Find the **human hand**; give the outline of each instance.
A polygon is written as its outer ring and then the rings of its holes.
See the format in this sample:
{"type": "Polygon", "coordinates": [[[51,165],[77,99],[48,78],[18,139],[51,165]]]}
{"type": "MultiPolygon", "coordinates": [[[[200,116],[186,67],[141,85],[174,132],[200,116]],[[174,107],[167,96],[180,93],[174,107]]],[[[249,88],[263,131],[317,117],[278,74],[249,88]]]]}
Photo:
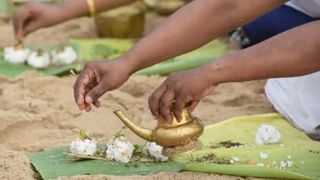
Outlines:
{"type": "Polygon", "coordinates": [[[84,68],[78,77],[74,85],[74,97],[77,104],[81,110],[86,110],[87,112],[91,110],[91,103],[97,107],[101,106],[100,105],[99,98],[106,92],[117,88],[121,86],[130,76],[130,72],[128,66],[123,61],[117,60],[111,61],[99,61],[88,63],[84,68]]]}
{"type": "Polygon", "coordinates": [[[64,10],[62,7],[43,4],[41,3],[32,2],[28,3],[16,12],[13,17],[13,21],[15,33],[17,40],[21,41],[25,36],[34,31],[41,28],[46,27],[57,24],[63,21],[64,10]]]}
{"type": "Polygon", "coordinates": [[[215,86],[213,82],[209,78],[207,73],[203,72],[202,72],[200,68],[192,70],[180,72],[170,75],[158,89],[151,95],[149,99],[149,103],[150,109],[153,115],[159,118],[160,117],[164,118],[168,123],[172,123],[172,112],[179,122],[180,121],[183,108],[188,108],[192,111],[203,97],[209,95],[213,90],[215,86]]]}

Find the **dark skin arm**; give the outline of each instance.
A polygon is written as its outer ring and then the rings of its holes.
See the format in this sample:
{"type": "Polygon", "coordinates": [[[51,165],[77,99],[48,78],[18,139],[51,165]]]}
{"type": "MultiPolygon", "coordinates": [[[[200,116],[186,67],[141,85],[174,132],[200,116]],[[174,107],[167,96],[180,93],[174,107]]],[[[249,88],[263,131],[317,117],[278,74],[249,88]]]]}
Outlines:
{"type": "MultiPolygon", "coordinates": [[[[100,104],[98,100],[105,92],[117,88],[125,82],[131,74],[140,69],[160,62],[164,60],[181,54],[197,48],[203,45],[216,37],[244,24],[269,11],[285,2],[280,0],[272,0],[264,1],[248,0],[244,3],[238,0],[195,0],[180,10],[168,19],[160,26],[131,49],[128,53],[113,61],[105,62],[102,61],[88,64],[84,69],[78,78],[74,86],[74,93],[75,99],[80,109],[84,109],[88,111],[91,109],[91,104],[100,104]],[[103,70],[101,67],[105,67],[103,70]]],[[[150,106],[152,111],[155,116],[159,116],[159,106],[157,101],[150,100],[150,106]]],[[[167,115],[169,111],[167,107],[162,113],[167,119],[171,118],[167,115]]]]}
{"type": "MultiPolygon", "coordinates": [[[[26,5],[19,10],[14,16],[14,28],[17,40],[22,40],[25,36],[34,31],[40,28],[47,27],[64,22],[65,21],[75,18],[89,15],[89,11],[88,6],[86,0],[66,0],[60,4],[56,5],[51,5],[40,3],[31,2],[26,5]]],[[[102,11],[114,8],[134,2],[135,0],[95,0],[95,5],[97,13],[102,11]]]]}
{"type": "Polygon", "coordinates": [[[169,110],[172,109],[176,117],[180,119],[182,109],[189,106],[192,110],[200,100],[202,98],[210,93],[218,84],[228,82],[238,82],[252,80],[283,77],[299,76],[315,72],[320,70],[320,39],[319,35],[320,21],[316,21],[283,33],[257,45],[235,53],[220,59],[218,62],[206,65],[202,67],[193,70],[171,74],[168,78],[153,94],[150,98],[150,107],[154,114],[164,117],[170,122],[172,119],[169,110]],[[174,106],[171,105],[174,100],[174,106]]]}
{"type": "Polygon", "coordinates": [[[217,62],[204,67],[204,72],[209,74],[212,79],[216,83],[264,79],[271,78],[299,76],[315,72],[320,70],[320,54],[319,50],[320,46],[320,38],[319,34],[320,26],[320,20],[318,20],[293,29],[283,33],[257,45],[243,50],[226,57],[217,62]],[[217,76],[218,73],[222,75],[217,76]]]}
{"type": "Polygon", "coordinates": [[[262,15],[285,2],[285,1],[278,0],[260,1],[250,0],[245,3],[238,0],[226,0],[222,1],[218,0],[195,0],[187,5],[181,10],[170,17],[162,24],[151,33],[135,45],[127,54],[129,58],[127,62],[135,68],[131,69],[134,71],[144,68],[162,61],[190,51],[199,47],[205,44],[211,40],[255,19],[258,16],[262,15]]]}

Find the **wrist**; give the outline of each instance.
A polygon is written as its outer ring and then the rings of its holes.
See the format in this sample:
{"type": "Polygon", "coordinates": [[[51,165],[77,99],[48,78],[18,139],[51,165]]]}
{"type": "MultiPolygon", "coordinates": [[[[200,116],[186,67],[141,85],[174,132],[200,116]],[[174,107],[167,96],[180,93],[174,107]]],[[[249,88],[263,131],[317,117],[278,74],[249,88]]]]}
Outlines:
{"type": "Polygon", "coordinates": [[[213,62],[215,63],[211,63],[204,66],[200,67],[200,69],[203,73],[207,75],[207,80],[215,86],[220,85],[218,84],[226,82],[226,74],[223,66],[222,63],[218,62],[213,62]]]}
{"type": "Polygon", "coordinates": [[[138,69],[136,63],[135,59],[132,59],[134,58],[127,55],[124,55],[116,59],[116,61],[121,64],[119,65],[121,66],[125,69],[125,73],[130,76],[135,73],[135,72],[139,70],[139,67],[138,69]]]}

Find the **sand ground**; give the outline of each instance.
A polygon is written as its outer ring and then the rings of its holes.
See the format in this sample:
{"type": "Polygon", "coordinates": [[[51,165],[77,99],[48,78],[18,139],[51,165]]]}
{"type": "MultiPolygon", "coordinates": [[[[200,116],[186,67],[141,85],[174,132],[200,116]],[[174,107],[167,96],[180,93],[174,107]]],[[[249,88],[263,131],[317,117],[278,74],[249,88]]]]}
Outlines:
{"type": "MultiPolygon", "coordinates": [[[[73,99],[72,88],[75,77],[66,77],[62,78],[43,76],[33,72],[29,72],[13,79],[0,78],[0,175],[0,179],[36,179],[37,175],[32,169],[27,157],[28,153],[35,152],[59,146],[66,145],[76,138],[80,129],[85,129],[88,133],[97,138],[99,142],[104,142],[123,126],[111,112],[117,109],[121,109],[136,122],[146,127],[153,127],[155,122],[150,114],[147,104],[148,97],[152,92],[165,78],[155,76],[151,77],[139,76],[134,76],[123,86],[119,89],[106,94],[102,99],[102,107],[89,113],[81,112],[76,107],[73,99]]],[[[203,99],[194,113],[207,124],[218,122],[235,116],[266,113],[274,111],[271,105],[263,94],[264,81],[254,81],[242,83],[230,83],[218,86],[213,94],[203,99]]],[[[93,22],[87,18],[74,20],[55,27],[39,31],[26,38],[26,43],[47,44],[63,41],[69,38],[96,37],[93,22]]],[[[184,173],[162,173],[146,176],[117,177],[113,176],[82,176],[62,179],[175,179],[243,179],[239,177],[222,176],[213,174],[182,172],[184,173]]],[[[3,21],[0,25],[0,48],[15,43],[12,27],[3,21]]],[[[133,142],[143,142],[139,138],[127,130],[124,131],[133,142]]]]}

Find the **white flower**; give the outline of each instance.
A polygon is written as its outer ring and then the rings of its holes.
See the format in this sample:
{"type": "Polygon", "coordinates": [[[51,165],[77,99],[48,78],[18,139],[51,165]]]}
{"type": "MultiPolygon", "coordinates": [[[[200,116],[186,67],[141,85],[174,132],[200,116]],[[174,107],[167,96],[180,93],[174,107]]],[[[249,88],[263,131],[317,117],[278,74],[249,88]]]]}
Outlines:
{"type": "Polygon", "coordinates": [[[9,62],[15,64],[20,64],[24,63],[27,59],[30,53],[30,51],[31,50],[20,47],[8,47],[4,48],[4,59],[9,62]]]}
{"type": "Polygon", "coordinates": [[[126,139],[122,136],[121,137],[110,139],[107,144],[106,155],[107,158],[111,160],[115,160],[116,162],[127,163],[131,160],[133,153],[134,150],[134,146],[126,139]]]}
{"type": "Polygon", "coordinates": [[[162,153],[163,149],[163,147],[159,145],[154,142],[147,142],[145,146],[146,151],[147,149],[148,154],[154,158],[159,161],[167,161],[168,159],[168,157],[163,155],[162,153]]]}
{"type": "Polygon", "coordinates": [[[273,126],[265,124],[262,124],[258,129],[256,135],[255,143],[258,145],[269,144],[274,144],[280,142],[281,138],[281,135],[279,131],[273,126]]]}
{"type": "Polygon", "coordinates": [[[51,54],[52,54],[52,62],[55,64],[70,64],[74,63],[77,59],[77,54],[75,50],[70,46],[66,47],[64,47],[60,49],[53,50],[51,54]]]}
{"type": "Polygon", "coordinates": [[[79,139],[74,140],[76,141],[72,141],[69,148],[71,153],[75,154],[84,155],[89,155],[91,156],[95,154],[96,150],[96,143],[95,139],[87,139],[83,140],[79,139]]]}
{"type": "Polygon", "coordinates": [[[45,68],[49,66],[50,62],[50,58],[49,54],[41,50],[37,50],[39,51],[36,51],[32,53],[31,54],[28,59],[27,62],[29,65],[35,68],[45,68]]]}

